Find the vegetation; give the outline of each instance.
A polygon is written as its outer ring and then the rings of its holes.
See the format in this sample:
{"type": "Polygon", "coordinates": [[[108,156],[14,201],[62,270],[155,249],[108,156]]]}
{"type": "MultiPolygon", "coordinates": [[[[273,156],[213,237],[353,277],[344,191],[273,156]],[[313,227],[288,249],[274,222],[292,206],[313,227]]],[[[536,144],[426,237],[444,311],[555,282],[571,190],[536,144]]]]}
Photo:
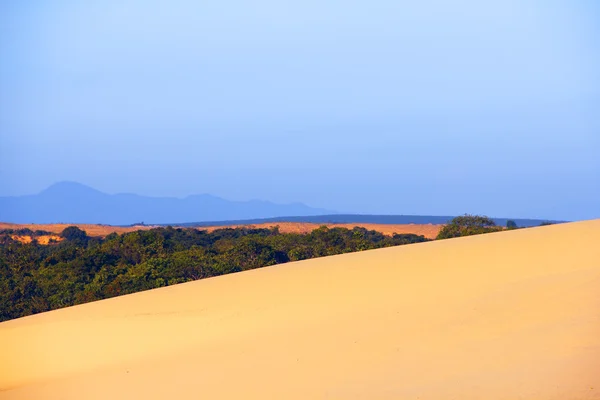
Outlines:
{"type": "Polygon", "coordinates": [[[501,231],[503,227],[496,226],[495,222],[490,218],[482,216],[467,215],[456,217],[443,227],[436,238],[439,239],[443,239],[459,237],[501,231]]]}
{"type": "Polygon", "coordinates": [[[10,235],[25,236],[36,237],[48,235],[53,235],[53,233],[48,231],[38,230],[34,231],[28,228],[21,229],[8,229],[0,230],[0,239],[4,239],[6,237],[10,235]]]}
{"type": "Polygon", "coordinates": [[[512,220],[508,220],[506,224],[507,229],[517,229],[518,227],[518,225],[512,220]]]}
{"type": "Polygon", "coordinates": [[[169,285],[287,262],[337,254],[426,241],[425,237],[409,234],[389,236],[357,227],[353,229],[322,227],[308,234],[281,234],[277,228],[270,229],[226,228],[210,232],[192,229],[159,228],[122,234],[110,234],[106,238],[90,237],[78,227],[68,227],[60,234],[65,240],[45,246],[34,241],[26,244],[12,238],[13,234],[39,235],[45,232],[0,231],[0,321],[16,318],[63,307],[169,285]]]}

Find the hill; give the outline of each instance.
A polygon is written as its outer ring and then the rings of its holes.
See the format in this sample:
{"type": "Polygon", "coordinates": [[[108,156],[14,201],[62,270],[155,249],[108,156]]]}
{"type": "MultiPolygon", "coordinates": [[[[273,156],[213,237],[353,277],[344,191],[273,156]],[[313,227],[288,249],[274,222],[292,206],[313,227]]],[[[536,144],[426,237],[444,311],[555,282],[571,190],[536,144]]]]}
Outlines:
{"type": "Polygon", "coordinates": [[[0,399],[44,398],[48,399],[205,398],[368,399],[455,399],[598,399],[600,390],[600,264],[600,220],[509,231],[342,255],[292,263],[183,284],[77,306],[0,323],[0,399]]]}
{"type": "MultiPolygon", "coordinates": [[[[454,216],[382,215],[340,214],[328,210],[310,207],[301,203],[281,204],[258,200],[246,201],[231,201],[207,194],[193,195],[182,199],[169,197],[149,197],[132,194],[121,194],[109,195],[84,185],[73,182],[60,182],[35,195],[7,197],[0,197],[0,221],[7,223],[26,224],[84,224],[126,226],[138,225],[142,223],[149,225],[172,225],[192,227],[269,224],[282,222],[322,224],[368,224],[405,225],[446,224],[454,216]]],[[[510,218],[521,227],[537,226],[545,220],[510,218]]],[[[508,218],[493,218],[497,225],[505,226],[508,218]]]]}
{"type": "Polygon", "coordinates": [[[193,195],[182,199],[165,197],[149,197],[132,194],[121,194],[109,195],[84,185],[73,182],[62,182],[51,186],[37,195],[9,197],[0,197],[0,221],[14,223],[34,223],[39,224],[66,223],[125,225],[143,222],[153,224],[173,224],[192,221],[229,220],[305,215],[316,215],[330,213],[328,210],[313,208],[300,203],[286,204],[277,204],[265,201],[252,200],[243,202],[226,200],[209,194],[193,195]]]}

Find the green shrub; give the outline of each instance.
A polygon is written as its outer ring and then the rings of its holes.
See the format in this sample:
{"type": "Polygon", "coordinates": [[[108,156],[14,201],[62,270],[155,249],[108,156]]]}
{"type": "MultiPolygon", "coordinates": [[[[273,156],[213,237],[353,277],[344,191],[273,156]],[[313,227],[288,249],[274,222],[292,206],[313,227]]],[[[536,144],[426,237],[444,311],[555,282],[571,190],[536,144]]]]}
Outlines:
{"type": "Polygon", "coordinates": [[[471,215],[465,214],[467,215],[456,217],[443,227],[439,233],[436,239],[443,239],[474,235],[493,232],[501,231],[503,227],[498,227],[491,218],[484,216],[471,215]]]}

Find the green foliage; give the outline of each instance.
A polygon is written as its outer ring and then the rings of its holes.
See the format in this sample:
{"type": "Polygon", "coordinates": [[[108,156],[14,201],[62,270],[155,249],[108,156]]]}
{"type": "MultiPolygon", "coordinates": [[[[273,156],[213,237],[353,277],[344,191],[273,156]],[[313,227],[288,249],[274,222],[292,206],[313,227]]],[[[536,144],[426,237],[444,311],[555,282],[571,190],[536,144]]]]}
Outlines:
{"type": "Polygon", "coordinates": [[[512,220],[508,220],[506,224],[507,229],[514,229],[518,228],[517,224],[512,220]]]}
{"type": "Polygon", "coordinates": [[[75,226],[71,226],[66,228],[62,231],[60,235],[66,240],[75,244],[78,246],[86,246],[90,238],[88,237],[86,232],[82,230],[75,226]]]}
{"type": "Polygon", "coordinates": [[[10,239],[10,232],[0,232],[0,321],[24,316],[63,307],[164,286],[298,260],[397,245],[428,241],[423,236],[411,235],[385,236],[378,232],[357,227],[351,230],[340,228],[330,229],[324,226],[308,234],[281,234],[278,228],[269,229],[225,228],[210,232],[193,229],[158,228],[119,235],[111,234],[103,239],[91,237],[77,227],[68,227],[60,234],[66,240],[46,246],[35,243],[25,244],[10,239]]]}
{"type": "Polygon", "coordinates": [[[544,221],[542,222],[541,222],[539,226],[542,226],[553,225],[554,223],[550,221],[544,221]]]}
{"type": "Polygon", "coordinates": [[[50,235],[54,234],[51,232],[40,230],[32,231],[31,229],[27,228],[24,228],[20,229],[6,229],[0,230],[0,234],[5,234],[9,235],[12,234],[20,236],[27,236],[36,237],[46,235],[50,235]]]}
{"type": "Polygon", "coordinates": [[[465,214],[467,215],[455,217],[446,225],[445,225],[439,233],[436,239],[443,239],[467,236],[500,231],[502,228],[497,226],[492,219],[484,216],[471,215],[465,214]]]}

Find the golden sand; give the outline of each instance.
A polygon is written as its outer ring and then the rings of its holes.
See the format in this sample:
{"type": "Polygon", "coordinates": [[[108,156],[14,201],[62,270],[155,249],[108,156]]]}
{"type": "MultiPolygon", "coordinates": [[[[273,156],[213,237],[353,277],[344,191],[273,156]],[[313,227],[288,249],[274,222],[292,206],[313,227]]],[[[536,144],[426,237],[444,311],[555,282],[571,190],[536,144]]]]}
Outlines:
{"type": "Polygon", "coordinates": [[[518,230],[334,256],[292,263],[163,288],[26,317],[0,324],[0,399],[461,399],[600,399],[600,220],[518,230]]]}

